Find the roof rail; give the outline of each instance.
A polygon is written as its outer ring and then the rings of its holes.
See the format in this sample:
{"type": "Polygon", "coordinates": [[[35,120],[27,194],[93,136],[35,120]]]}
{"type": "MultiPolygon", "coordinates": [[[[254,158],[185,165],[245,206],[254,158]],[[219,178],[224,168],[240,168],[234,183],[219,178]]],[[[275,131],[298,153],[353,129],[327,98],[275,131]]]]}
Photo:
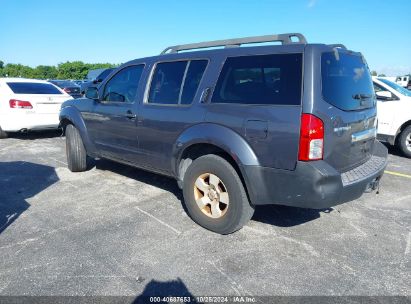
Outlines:
{"type": "Polygon", "coordinates": [[[285,44],[307,44],[306,38],[302,34],[298,33],[287,33],[283,34],[269,35],[248,37],[232,39],[209,41],[204,42],[181,45],[172,46],[168,47],[161,52],[161,55],[168,53],[176,53],[180,51],[206,48],[215,47],[238,47],[243,44],[259,43],[270,42],[280,42],[284,45],[285,44]],[[292,38],[298,38],[298,41],[292,41],[292,38]]]}
{"type": "Polygon", "coordinates": [[[328,46],[332,47],[333,48],[341,48],[347,50],[346,46],[342,44],[329,44],[328,46]]]}

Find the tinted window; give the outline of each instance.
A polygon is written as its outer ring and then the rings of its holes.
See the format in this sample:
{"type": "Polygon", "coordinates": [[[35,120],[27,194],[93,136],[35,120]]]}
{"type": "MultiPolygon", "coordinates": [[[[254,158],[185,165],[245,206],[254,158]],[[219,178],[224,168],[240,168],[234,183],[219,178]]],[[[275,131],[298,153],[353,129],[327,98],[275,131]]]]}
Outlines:
{"type": "Polygon", "coordinates": [[[125,102],[129,103],[134,102],[137,92],[139,82],[143,69],[144,65],[139,65],[137,66],[130,66],[125,68],[120,71],[112,78],[108,81],[105,87],[103,96],[103,100],[110,102],[125,102]]]}
{"type": "Polygon", "coordinates": [[[187,61],[179,61],[177,62],[173,62],[161,63],[157,64],[155,72],[151,83],[149,96],[148,103],[169,104],[179,104],[180,91],[187,63],[187,61]]]}
{"type": "Polygon", "coordinates": [[[375,83],[373,83],[375,93],[376,92],[387,91],[386,89],[379,85],[375,83]]]}
{"type": "Polygon", "coordinates": [[[191,104],[193,100],[196,93],[204,72],[207,65],[207,60],[195,60],[190,62],[185,79],[180,103],[183,104],[191,104]]]}
{"type": "Polygon", "coordinates": [[[278,54],[273,55],[247,56],[228,58],[225,63],[217,83],[215,91],[212,98],[212,102],[217,103],[265,104],[282,105],[301,105],[302,54],[278,54]]]}
{"type": "Polygon", "coordinates": [[[340,109],[347,111],[369,108],[375,106],[375,100],[371,76],[368,68],[361,56],[335,52],[322,53],[321,65],[322,79],[322,90],[323,98],[329,103],[340,109]]]}
{"type": "Polygon", "coordinates": [[[76,83],[69,81],[48,81],[62,88],[67,87],[76,87],[77,85],[76,83]]]}
{"type": "Polygon", "coordinates": [[[101,80],[101,81],[105,79],[114,69],[108,69],[104,70],[99,76],[98,74],[97,80],[101,80]]]}
{"type": "Polygon", "coordinates": [[[50,84],[44,83],[39,83],[19,82],[8,82],[7,84],[15,94],[62,94],[57,88],[50,84]]]}

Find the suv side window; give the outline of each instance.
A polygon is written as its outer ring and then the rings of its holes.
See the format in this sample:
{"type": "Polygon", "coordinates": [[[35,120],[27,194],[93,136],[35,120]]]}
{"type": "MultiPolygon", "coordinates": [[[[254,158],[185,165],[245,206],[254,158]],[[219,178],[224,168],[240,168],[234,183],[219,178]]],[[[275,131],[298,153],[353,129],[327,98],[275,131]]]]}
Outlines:
{"type": "Polygon", "coordinates": [[[201,80],[208,62],[205,60],[194,60],[189,62],[189,66],[187,72],[181,96],[181,104],[191,104],[194,98],[201,80]]]}
{"type": "Polygon", "coordinates": [[[377,92],[386,91],[388,90],[383,87],[379,85],[374,82],[373,81],[374,91],[377,92]]]}
{"type": "Polygon", "coordinates": [[[157,64],[151,81],[149,94],[148,103],[161,104],[191,104],[197,90],[203,74],[207,65],[207,60],[193,60],[191,61],[185,61],[165,62],[157,64]]]}
{"type": "Polygon", "coordinates": [[[105,86],[102,100],[108,102],[121,102],[130,103],[134,102],[137,92],[139,81],[143,71],[144,65],[133,65],[125,68],[121,70],[110,79],[105,86]]]}
{"type": "Polygon", "coordinates": [[[225,63],[215,89],[211,102],[216,103],[259,104],[282,105],[301,105],[302,71],[302,54],[277,54],[273,55],[245,56],[228,58],[225,63]]]}

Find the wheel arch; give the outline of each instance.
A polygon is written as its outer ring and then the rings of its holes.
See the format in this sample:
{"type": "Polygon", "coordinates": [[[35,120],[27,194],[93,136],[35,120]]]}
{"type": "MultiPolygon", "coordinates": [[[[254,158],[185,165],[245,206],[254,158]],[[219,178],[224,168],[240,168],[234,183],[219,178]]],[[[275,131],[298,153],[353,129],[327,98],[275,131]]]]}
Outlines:
{"type": "Polygon", "coordinates": [[[194,126],[187,130],[180,136],[175,145],[173,161],[174,174],[181,188],[185,172],[191,163],[196,159],[201,156],[209,154],[214,154],[220,156],[230,163],[237,172],[248,194],[248,180],[242,167],[246,165],[259,165],[257,157],[255,153],[246,141],[238,134],[232,130],[222,126],[207,123],[194,126]]]}
{"type": "Polygon", "coordinates": [[[397,143],[398,138],[401,133],[406,127],[411,126],[411,119],[407,121],[402,124],[398,129],[396,133],[394,143],[397,143]]]}
{"type": "Polygon", "coordinates": [[[79,131],[81,137],[86,148],[87,154],[91,155],[95,155],[96,151],[95,147],[90,138],[88,134],[87,128],[82,117],[80,112],[74,106],[63,107],[60,113],[60,126],[63,130],[63,134],[65,134],[65,131],[68,124],[74,125],[79,131]]]}

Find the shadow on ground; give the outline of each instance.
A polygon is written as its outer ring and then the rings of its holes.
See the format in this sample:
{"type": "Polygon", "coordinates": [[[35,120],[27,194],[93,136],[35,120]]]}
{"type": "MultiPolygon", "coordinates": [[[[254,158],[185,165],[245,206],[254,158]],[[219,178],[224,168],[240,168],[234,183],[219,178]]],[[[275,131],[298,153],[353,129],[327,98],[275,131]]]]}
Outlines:
{"type": "Polygon", "coordinates": [[[49,130],[35,131],[23,132],[8,133],[8,138],[13,138],[23,140],[34,140],[38,139],[51,138],[60,137],[62,134],[62,130],[58,129],[54,130],[49,130]]]}
{"type": "Polygon", "coordinates": [[[387,143],[383,143],[388,150],[389,154],[401,157],[405,157],[404,156],[397,146],[394,146],[387,143]]]}
{"type": "Polygon", "coordinates": [[[41,192],[59,180],[53,167],[22,161],[18,161],[14,162],[0,162],[0,234],[15,221],[22,213],[28,209],[30,205],[26,200],[41,192]]]}
{"type": "MultiPolygon", "coordinates": [[[[321,212],[328,213],[334,209],[324,209],[320,210],[297,208],[285,206],[273,205],[266,205],[262,206],[257,206],[252,220],[280,227],[289,227],[299,225],[319,218],[321,212]]],[[[183,209],[187,212],[184,203],[182,192],[174,179],[149,172],[128,166],[105,160],[98,160],[96,163],[96,168],[100,170],[107,170],[138,181],[157,187],[174,194],[174,195],[181,203],[183,209]]]]}
{"type": "Polygon", "coordinates": [[[299,225],[320,218],[320,213],[329,213],[333,211],[333,208],[323,209],[311,209],[291,207],[287,206],[275,205],[264,205],[256,207],[252,220],[280,227],[290,227],[299,225]]]}
{"type": "Polygon", "coordinates": [[[138,181],[147,184],[154,186],[174,194],[177,199],[183,202],[182,192],[179,188],[176,181],[174,179],[164,176],[139,169],[107,160],[102,159],[95,162],[95,165],[98,170],[110,171],[115,173],[138,181]]]}
{"type": "Polygon", "coordinates": [[[194,296],[190,292],[187,287],[181,279],[177,278],[176,280],[168,281],[164,282],[153,280],[148,283],[142,293],[138,296],[136,298],[133,303],[140,303],[161,302],[156,300],[154,301],[149,299],[154,297],[159,299],[164,303],[161,298],[176,297],[183,297],[187,298],[186,301],[174,301],[171,298],[170,301],[165,301],[170,303],[175,302],[183,303],[186,302],[196,303],[194,296]],[[188,297],[191,297],[189,302],[188,297]]]}

